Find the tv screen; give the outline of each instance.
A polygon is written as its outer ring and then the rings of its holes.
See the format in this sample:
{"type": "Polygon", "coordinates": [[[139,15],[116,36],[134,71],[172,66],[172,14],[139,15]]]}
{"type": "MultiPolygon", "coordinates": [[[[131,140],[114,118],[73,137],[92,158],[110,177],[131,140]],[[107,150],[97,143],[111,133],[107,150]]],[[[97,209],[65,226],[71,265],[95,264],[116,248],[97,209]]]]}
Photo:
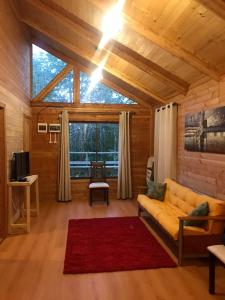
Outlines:
{"type": "Polygon", "coordinates": [[[27,176],[30,174],[29,167],[29,152],[17,152],[19,153],[14,153],[13,156],[12,175],[13,179],[18,181],[22,180],[27,176]]]}

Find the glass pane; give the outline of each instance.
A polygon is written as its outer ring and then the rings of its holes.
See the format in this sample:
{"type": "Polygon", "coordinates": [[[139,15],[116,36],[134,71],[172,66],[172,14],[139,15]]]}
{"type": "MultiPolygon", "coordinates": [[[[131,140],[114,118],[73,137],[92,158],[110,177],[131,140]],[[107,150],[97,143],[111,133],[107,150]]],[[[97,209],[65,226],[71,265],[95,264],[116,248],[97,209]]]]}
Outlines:
{"type": "Polygon", "coordinates": [[[106,162],[106,177],[117,177],[118,169],[118,137],[119,131],[118,124],[106,123],[70,123],[70,161],[71,177],[74,178],[85,177],[89,177],[90,161],[95,160],[102,160],[106,162]]]}
{"type": "Polygon", "coordinates": [[[55,102],[72,103],[73,101],[73,80],[74,76],[73,75],[73,71],[71,71],[71,72],[67,74],[68,75],[54,87],[47,95],[44,99],[43,101],[46,102],[55,102]]]}
{"type": "Polygon", "coordinates": [[[106,176],[109,177],[116,177],[118,173],[118,141],[119,135],[118,124],[106,123],[99,123],[97,124],[99,139],[98,150],[98,154],[97,158],[98,160],[102,160],[106,162],[106,176]]]}
{"type": "Polygon", "coordinates": [[[59,73],[67,64],[63,61],[53,55],[33,44],[32,47],[32,96],[33,98],[37,96],[42,89],[59,73]]]}
{"type": "Polygon", "coordinates": [[[83,103],[92,103],[113,104],[137,104],[137,103],[119,93],[112,89],[99,82],[89,91],[89,89],[91,82],[91,76],[90,76],[83,72],[80,72],[80,102],[83,103]]]}
{"type": "Polygon", "coordinates": [[[89,169],[91,160],[96,160],[96,123],[70,123],[70,163],[71,177],[75,178],[78,177],[89,177],[89,169]]]}

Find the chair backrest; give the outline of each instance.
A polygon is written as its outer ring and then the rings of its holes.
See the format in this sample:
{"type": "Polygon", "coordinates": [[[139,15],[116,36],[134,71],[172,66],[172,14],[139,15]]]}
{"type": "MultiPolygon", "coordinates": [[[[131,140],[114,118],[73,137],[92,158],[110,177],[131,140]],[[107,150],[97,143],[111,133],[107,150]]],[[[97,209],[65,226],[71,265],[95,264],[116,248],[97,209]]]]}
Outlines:
{"type": "Polygon", "coordinates": [[[91,161],[90,168],[90,182],[106,182],[105,167],[105,161],[91,161]]]}

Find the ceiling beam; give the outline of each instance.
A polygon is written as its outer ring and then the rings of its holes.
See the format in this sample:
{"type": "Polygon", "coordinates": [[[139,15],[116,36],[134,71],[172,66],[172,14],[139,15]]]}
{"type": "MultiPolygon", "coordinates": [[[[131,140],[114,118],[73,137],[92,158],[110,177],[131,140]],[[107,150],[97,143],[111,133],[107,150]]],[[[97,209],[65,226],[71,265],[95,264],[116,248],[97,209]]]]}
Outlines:
{"type": "Polygon", "coordinates": [[[176,90],[184,95],[186,95],[189,87],[189,83],[181,79],[175,75],[158,65],[129,48],[124,45],[114,41],[113,51],[112,52],[130,63],[134,65],[143,71],[154,77],[159,80],[166,85],[176,90]]]}
{"type": "Polygon", "coordinates": [[[225,2],[222,0],[195,0],[198,2],[203,5],[208,9],[215,13],[216,15],[220,17],[224,20],[225,20],[225,2]]]}
{"type": "MultiPolygon", "coordinates": [[[[147,39],[151,41],[163,49],[164,49],[173,55],[179,58],[190,65],[191,65],[202,73],[217,81],[219,81],[221,77],[218,70],[214,66],[209,63],[202,60],[196,56],[192,53],[178,45],[175,41],[172,41],[164,37],[153,32],[150,28],[131,17],[124,12],[122,14],[124,22],[130,28],[147,39]]],[[[109,8],[109,2],[105,1],[97,0],[88,0],[95,5],[100,9],[104,11],[109,8]]],[[[214,0],[210,1],[213,2],[214,0]]],[[[219,0],[215,1],[218,2],[219,0]]]]}
{"type": "MultiPolygon", "coordinates": [[[[189,83],[163,68],[159,65],[150,60],[124,45],[120,42],[113,40],[108,43],[105,47],[106,51],[120,57],[121,58],[131,64],[135,65],[136,67],[154,77],[166,85],[176,90],[180,93],[186,95],[189,87],[189,83]]],[[[53,17],[62,22],[71,30],[93,44],[97,47],[103,34],[99,30],[87,23],[73,14],[56,4],[49,1],[45,3],[41,1],[26,0],[29,4],[41,10],[45,13],[53,17]]]]}
{"type": "MultiPolygon", "coordinates": [[[[100,64],[101,60],[99,57],[93,56],[87,51],[84,49],[79,48],[78,46],[68,41],[64,38],[59,36],[59,34],[55,32],[51,32],[47,29],[45,25],[36,23],[31,20],[26,16],[21,16],[21,21],[23,22],[30,27],[33,28],[39,32],[62,45],[66,48],[84,58],[90,61],[96,65],[96,66],[100,64]]],[[[126,74],[117,71],[113,68],[109,66],[105,65],[104,68],[107,72],[117,77],[122,78],[125,82],[141,91],[150,97],[155,99],[159,102],[163,104],[169,102],[154,91],[146,87],[135,81],[126,74]]]]}

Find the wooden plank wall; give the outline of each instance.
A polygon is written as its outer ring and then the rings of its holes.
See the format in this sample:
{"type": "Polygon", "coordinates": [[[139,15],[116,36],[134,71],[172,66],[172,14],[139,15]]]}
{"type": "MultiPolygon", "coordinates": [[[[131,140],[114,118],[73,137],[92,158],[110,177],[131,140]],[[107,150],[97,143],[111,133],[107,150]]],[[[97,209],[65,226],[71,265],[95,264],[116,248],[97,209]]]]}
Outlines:
{"type": "Polygon", "coordinates": [[[215,108],[221,106],[225,106],[225,78],[218,83],[212,80],[207,81],[193,88],[189,91],[187,96],[183,96],[174,98],[173,101],[180,103],[178,110],[178,158],[177,162],[178,172],[178,181],[183,184],[203,193],[225,200],[225,155],[209,153],[190,152],[184,150],[184,119],[186,114],[212,108],[215,108]]]}
{"type": "Polygon", "coordinates": [[[11,156],[12,152],[23,150],[23,118],[24,114],[30,115],[30,45],[24,27],[15,17],[9,3],[10,1],[4,0],[0,2],[0,20],[1,24],[0,29],[0,60],[1,64],[0,71],[0,103],[5,105],[7,155],[7,161],[11,156]]]}
{"type": "Polygon", "coordinates": [[[0,241],[6,236],[7,230],[7,210],[6,191],[6,170],[5,147],[5,121],[4,110],[5,109],[0,106],[0,241]]]}
{"type": "MultiPolygon", "coordinates": [[[[23,150],[23,121],[24,115],[30,115],[30,64],[30,46],[27,34],[24,28],[14,15],[8,0],[2,0],[0,3],[0,70],[0,106],[4,107],[5,121],[6,160],[7,168],[7,179],[9,179],[9,159],[11,158],[12,152],[23,150]]],[[[4,207],[5,223],[7,222],[7,197],[1,191],[0,199],[1,203],[1,207],[4,207]]],[[[22,195],[20,191],[16,191],[14,194],[15,200],[19,202],[20,198],[22,195]]],[[[6,233],[6,223],[4,233],[0,232],[3,237],[6,233]]],[[[1,181],[4,175],[1,173],[1,181]]],[[[5,173],[2,169],[1,171],[5,173]]]]}
{"type": "MultiPolygon", "coordinates": [[[[39,133],[37,131],[37,123],[40,122],[55,123],[59,122],[59,114],[62,109],[33,107],[32,112],[32,156],[31,158],[32,172],[40,175],[40,196],[41,200],[50,199],[57,200],[58,182],[59,150],[59,143],[55,144],[49,144],[49,134],[39,133]]],[[[131,128],[131,148],[132,170],[134,197],[136,197],[137,193],[143,191],[145,184],[145,173],[147,161],[150,151],[151,125],[151,110],[142,110],[134,115],[132,115],[131,128]]],[[[96,113],[96,114],[91,113],[77,114],[70,114],[70,120],[79,121],[118,121],[118,113],[114,115],[100,114],[96,113]]],[[[72,180],[72,194],[73,200],[80,199],[87,201],[88,197],[88,179],[83,179],[79,180],[72,180]]],[[[116,197],[117,180],[114,179],[109,180],[110,186],[110,197],[111,199],[116,197]]]]}

